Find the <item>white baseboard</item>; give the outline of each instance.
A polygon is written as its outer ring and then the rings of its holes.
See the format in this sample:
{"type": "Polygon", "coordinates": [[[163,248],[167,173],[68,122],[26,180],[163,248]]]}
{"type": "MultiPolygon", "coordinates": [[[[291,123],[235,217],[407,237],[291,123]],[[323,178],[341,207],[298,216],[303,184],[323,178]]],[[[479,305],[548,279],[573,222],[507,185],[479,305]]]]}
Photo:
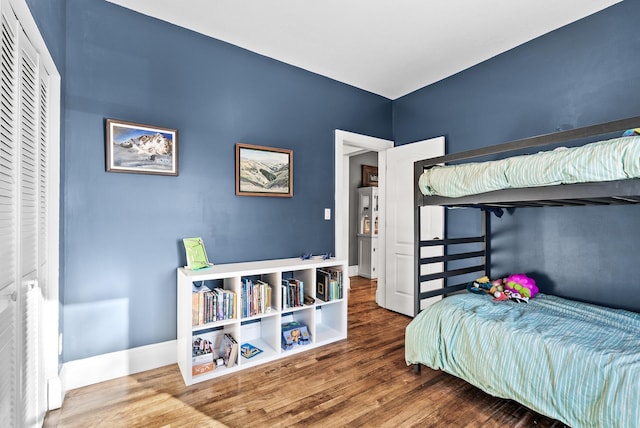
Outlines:
{"type": "Polygon", "coordinates": [[[348,274],[350,277],[353,276],[357,276],[358,274],[358,265],[353,265],[355,266],[349,266],[348,269],[348,274]]]}
{"type": "Polygon", "coordinates": [[[63,394],[62,383],[60,377],[56,377],[47,380],[47,410],[52,410],[59,409],[62,405],[64,395],[63,394]]]}
{"type": "Polygon", "coordinates": [[[176,348],[176,340],[169,341],[96,356],[80,360],[71,361],[63,364],[60,375],[63,392],[112,379],[176,363],[177,359],[176,348]]]}

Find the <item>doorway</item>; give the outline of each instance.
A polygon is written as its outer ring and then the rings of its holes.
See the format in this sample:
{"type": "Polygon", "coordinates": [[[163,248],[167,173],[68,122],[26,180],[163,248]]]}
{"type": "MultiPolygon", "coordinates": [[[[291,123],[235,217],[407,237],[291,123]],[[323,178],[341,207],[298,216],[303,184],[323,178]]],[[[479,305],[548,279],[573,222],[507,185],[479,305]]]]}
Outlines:
{"type": "MultiPolygon", "coordinates": [[[[349,259],[349,159],[354,156],[369,152],[378,152],[379,210],[380,214],[379,221],[381,226],[378,235],[378,239],[380,251],[378,255],[380,261],[378,273],[378,290],[384,289],[385,274],[384,265],[384,247],[385,243],[384,220],[384,190],[386,150],[394,146],[393,141],[363,135],[340,130],[335,130],[335,137],[335,255],[339,258],[349,259]]],[[[376,292],[376,302],[382,305],[379,299],[384,297],[376,292]]]]}
{"type": "MultiPolygon", "coordinates": [[[[335,243],[336,258],[348,259],[349,252],[349,158],[367,152],[378,152],[378,216],[379,220],[378,239],[378,279],[376,293],[376,303],[385,308],[411,316],[414,316],[413,301],[414,289],[413,272],[413,234],[413,164],[416,160],[444,155],[445,151],[444,137],[438,137],[401,146],[395,148],[392,141],[336,130],[335,139],[335,243]],[[393,208],[390,212],[387,207],[393,208]]],[[[426,229],[421,231],[421,236],[444,236],[444,210],[440,207],[429,207],[421,210],[422,222],[426,229]]],[[[430,284],[436,286],[442,284],[430,284]]]]}

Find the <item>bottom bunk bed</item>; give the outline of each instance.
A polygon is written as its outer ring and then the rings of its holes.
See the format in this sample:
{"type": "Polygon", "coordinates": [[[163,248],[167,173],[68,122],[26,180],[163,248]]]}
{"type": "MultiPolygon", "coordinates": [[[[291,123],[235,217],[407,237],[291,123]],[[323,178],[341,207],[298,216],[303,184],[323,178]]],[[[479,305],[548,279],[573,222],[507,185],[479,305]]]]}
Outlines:
{"type": "Polygon", "coordinates": [[[447,297],[422,311],[407,327],[405,357],[408,364],[423,364],[431,368],[444,371],[461,378],[494,396],[512,399],[538,412],[574,427],[631,427],[640,424],[640,314],[582,303],[540,293],[526,303],[511,301],[495,301],[488,295],[465,293],[447,297]]]}

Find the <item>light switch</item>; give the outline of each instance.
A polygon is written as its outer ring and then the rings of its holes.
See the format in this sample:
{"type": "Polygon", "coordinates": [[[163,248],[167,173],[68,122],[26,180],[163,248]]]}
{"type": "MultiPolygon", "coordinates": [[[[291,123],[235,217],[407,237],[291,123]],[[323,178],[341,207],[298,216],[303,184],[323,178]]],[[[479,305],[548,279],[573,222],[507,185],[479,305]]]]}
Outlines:
{"type": "Polygon", "coordinates": [[[331,218],[331,209],[329,208],[325,208],[324,211],[324,219],[326,220],[330,220],[331,218]]]}

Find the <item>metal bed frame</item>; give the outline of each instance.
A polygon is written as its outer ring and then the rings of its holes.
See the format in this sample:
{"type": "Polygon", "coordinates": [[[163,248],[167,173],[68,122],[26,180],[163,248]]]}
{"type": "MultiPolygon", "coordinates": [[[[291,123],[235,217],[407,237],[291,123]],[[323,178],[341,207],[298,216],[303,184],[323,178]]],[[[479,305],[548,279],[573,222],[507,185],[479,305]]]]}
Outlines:
{"type": "Polygon", "coordinates": [[[630,118],[522,139],[493,146],[417,161],[414,165],[414,279],[414,316],[421,311],[421,302],[425,299],[440,295],[444,296],[464,289],[468,281],[428,291],[422,291],[422,284],[428,281],[439,280],[454,282],[455,278],[476,273],[477,277],[485,275],[490,276],[490,217],[486,210],[480,210],[482,230],[479,235],[464,238],[423,240],[420,234],[421,227],[420,208],[424,206],[499,208],[630,204],[640,204],[640,178],[622,180],[501,190],[474,195],[455,198],[436,196],[423,196],[418,186],[418,180],[423,171],[436,165],[475,159],[490,155],[507,154],[527,148],[546,146],[625,130],[640,126],[640,116],[630,118]],[[421,248],[434,246],[443,247],[442,256],[428,257],[421,257],[421,248]],[[480,246],[480,250],[457,253],[454,249],[459,245],[474,244],[480,246]],[[434,273],[422,274],[423,267],[441,262],[444,268],[434,273]],[[449,268],[452,261],[456,261],[456,265],[467,265],[469,266],[449,268]]]}

